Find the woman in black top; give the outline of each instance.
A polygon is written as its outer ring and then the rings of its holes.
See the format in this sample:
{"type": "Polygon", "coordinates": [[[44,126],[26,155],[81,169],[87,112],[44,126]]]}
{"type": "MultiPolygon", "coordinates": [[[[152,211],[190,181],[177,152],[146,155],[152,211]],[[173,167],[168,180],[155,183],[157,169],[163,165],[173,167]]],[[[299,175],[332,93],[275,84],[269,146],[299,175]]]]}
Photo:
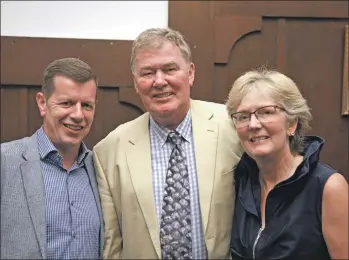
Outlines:
{"type": "Polygon", "coordinates": [[[235,170],[236,199],[234,217],[231,238],[231,254],[233,259],[317,259],[348,259],[348,185],[344,177],[334,170],[318,161],[320,152],[325,141],[319,137],[304,137],[303,133],[308,127],[311,116],[306,102],[294,82],[284,75],[275,71],[264,70],[247,72],[236,80],[231,90],[226,104],[235,126],[245,152],[235,170]]]}

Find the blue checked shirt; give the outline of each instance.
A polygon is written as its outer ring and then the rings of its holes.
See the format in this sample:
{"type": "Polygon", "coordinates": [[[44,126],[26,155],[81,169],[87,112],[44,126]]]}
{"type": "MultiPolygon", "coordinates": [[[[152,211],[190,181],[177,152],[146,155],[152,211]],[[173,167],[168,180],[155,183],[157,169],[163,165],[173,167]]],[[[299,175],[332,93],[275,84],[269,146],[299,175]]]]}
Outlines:
{"type": "Polygon", "coordinates": [[[41,128],[37,132],[38,148],[41,161],[45,191],[45,210],[47,230],[47,259],[99,259],[99,239],[101,223],[100,222],[95,198],[90,183],[89,178],[84,166],[84,160],[88,152],[86,146],[82,143],[77,160],[67,172],[63,167],[63,160],[52,143],[41,128]]]}
{"type": "MultiPolygon", "coordinates": [[[[176,131],[180,133],[185,140],[181,145],[187,157],[187,161],[189,177],[190,187],[191,213],[191,220],[192,224],[191,228],[192,236],[192,259],[207,259],[208,257],[204,238],[200,206],[197,175],[194,147],[194,143],[192,131],[192,124],[190,110],[185,118],[177,128],[176,131]]],[[[174,146],[170,142],[166,142],[168,134],[170,130],[163,127],[158,124],[150,117],[150,135],[151,151],[153,180],[153,186],[156,210],[159,226],[160,229],[163,198],[166,176],[170,155],[174,146]]]]}

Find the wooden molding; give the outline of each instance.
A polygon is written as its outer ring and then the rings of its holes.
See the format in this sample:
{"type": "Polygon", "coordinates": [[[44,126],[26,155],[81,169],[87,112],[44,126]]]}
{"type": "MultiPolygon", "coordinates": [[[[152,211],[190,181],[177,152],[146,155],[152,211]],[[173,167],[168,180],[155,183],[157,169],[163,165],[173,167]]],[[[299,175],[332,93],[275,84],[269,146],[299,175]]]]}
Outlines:
{"type": "Polygon", "coordinates": [[[43,71],[50,62],[56,59],[66,57],[75,57],[80,59],[89,64],[98,76],[99,80],[99,85],[104,87],[129,86],[133,84],[129,63],[131,51],[132,41],[112,40],[71,39],[55,38],[19,37],[1,36],[1,85],[33,85],[40,86],[42,83],[43,71]]]}
{"type": "Polygon", "coordinates": [[[343,77],[342,96],[342,107],[341,111],[343,116],[349,116],[349,78],[348,73],[349,75],[349,68],[348,70],[349,64],[349,25],[346,25],[345,28],[344,47],[343,71],[343,77]]]}

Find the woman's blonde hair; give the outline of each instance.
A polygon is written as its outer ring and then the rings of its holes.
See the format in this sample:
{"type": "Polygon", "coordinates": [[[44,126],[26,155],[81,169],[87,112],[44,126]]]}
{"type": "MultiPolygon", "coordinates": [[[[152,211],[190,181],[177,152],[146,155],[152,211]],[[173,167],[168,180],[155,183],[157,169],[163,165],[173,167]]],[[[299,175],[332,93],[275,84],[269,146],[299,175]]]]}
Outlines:
{"type": "Polygon", "coordinates": [[[228,96],[226,103],[226,105],[229,115],[233,114],[236,110],[245,96],[252,90],[258,90],[266,94],[274,100],[277,105],[285,109],[288,122],[293,122],[296,120],[298,123],[294,135],[289,137],[290,147],[292,153],[299,153],[303,152],[303,146],[304,132],[310,128],[309,124],[312,118],[306,99],[302,95],[294,81],[278,71],[261,68],[263,69],[249,71],[240,76],[233,84],[228,96]]]}

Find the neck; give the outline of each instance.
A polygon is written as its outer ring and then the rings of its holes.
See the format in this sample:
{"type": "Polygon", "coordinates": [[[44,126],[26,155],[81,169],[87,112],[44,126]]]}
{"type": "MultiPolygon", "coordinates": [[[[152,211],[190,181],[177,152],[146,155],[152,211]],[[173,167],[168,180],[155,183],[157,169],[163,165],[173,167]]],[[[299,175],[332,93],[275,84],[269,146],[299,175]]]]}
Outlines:
{"type": "Polygon", "coordinates": [[[152,115],[152,118],[160,125],[168,129],[172,130],[176,130],[176,129],[185,118],[189,110],[189,107],[185,112],[178,114],[180,113],[177,113],[173,115],[152,115]]]}
{"type": "Polygon", "coordinates": [[[259,176],[260,174],[260,180],[261,184],[265,190],[270,191],[276,185],[292,176],[295,171],[301,160],[301,156],[297,155],[295,157],[292,153],[288,153],[281,158],[257,163],[260,171],[259,176]]]}
{"type": "Polygon", "coordinates": [[[76,147],[68,149],[66,148],[58,148],[57,146],[57,150],[59,154],[63,159],[63,168],[67,170],[70,169],[73,164],[76,160],[78,156],[79,148],[81,147],[76,147]]]}

